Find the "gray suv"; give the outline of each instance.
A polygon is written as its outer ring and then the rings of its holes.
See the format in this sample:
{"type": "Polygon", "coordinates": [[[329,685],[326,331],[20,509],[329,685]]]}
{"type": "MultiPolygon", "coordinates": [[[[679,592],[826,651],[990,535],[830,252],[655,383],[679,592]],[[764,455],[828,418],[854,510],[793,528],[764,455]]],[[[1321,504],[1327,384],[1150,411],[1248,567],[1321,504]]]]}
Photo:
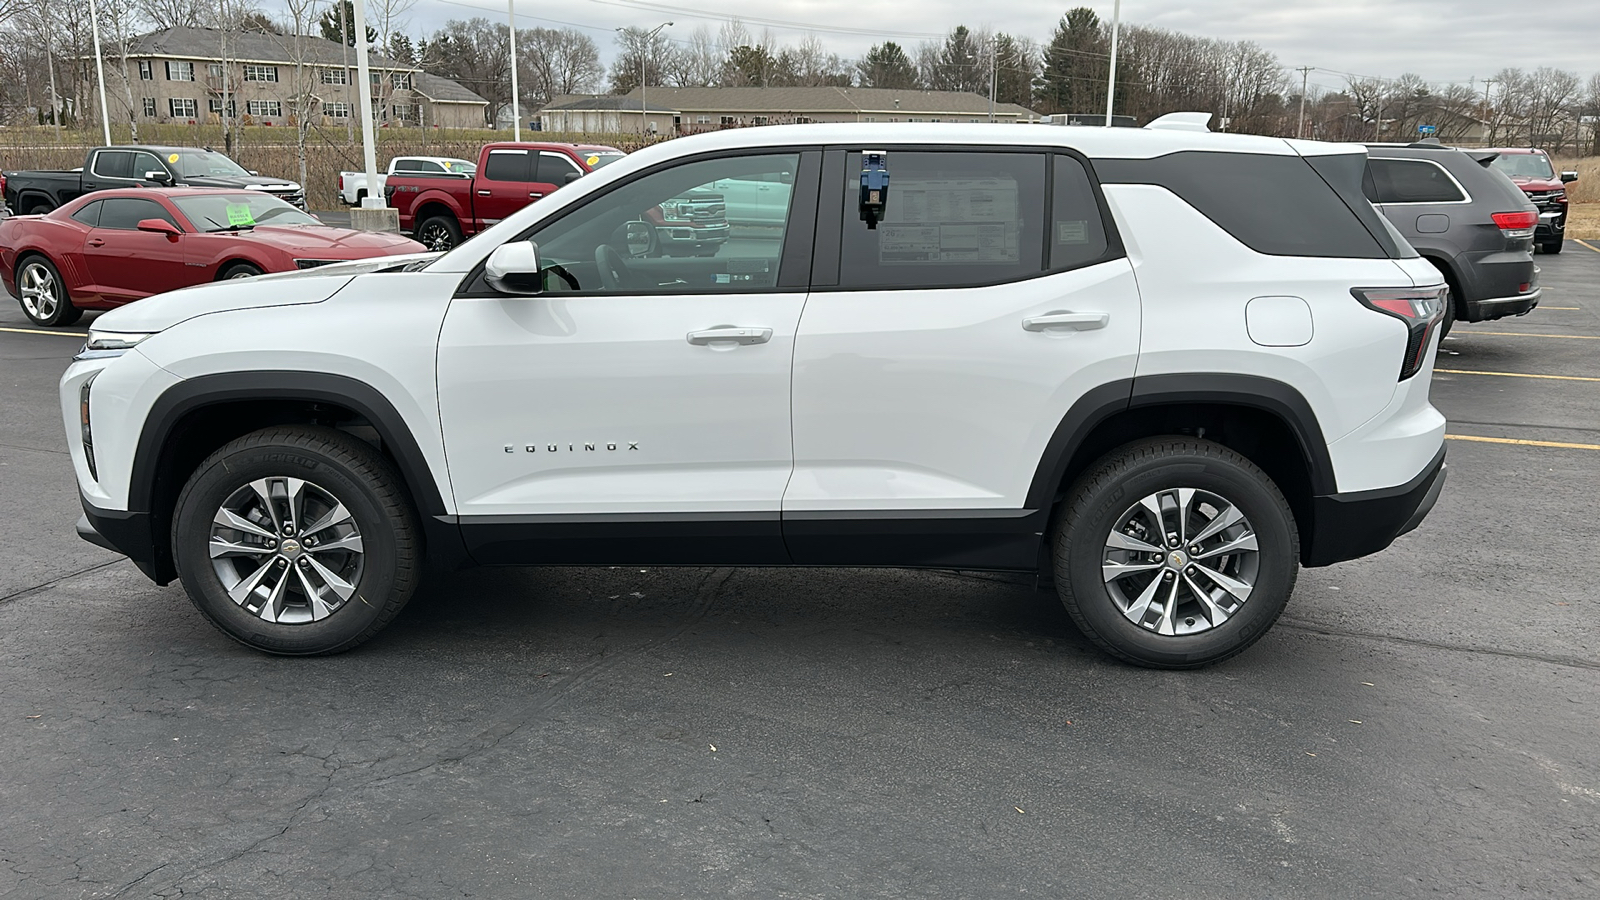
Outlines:
{"type": "Polygon", "coordinates": [[[1442,271],[1453,297],[1442,328],[1447,332],[1454,319],[1475,322],[1525,314],[1537,306],[1541,291],[1532,252],[1539,211],[1509,178],[1489,166],[1497,153],[1446,147],[1434,141],[1405,145],[1371,144],[1363,192],[1419,253],[1442,271]]]}

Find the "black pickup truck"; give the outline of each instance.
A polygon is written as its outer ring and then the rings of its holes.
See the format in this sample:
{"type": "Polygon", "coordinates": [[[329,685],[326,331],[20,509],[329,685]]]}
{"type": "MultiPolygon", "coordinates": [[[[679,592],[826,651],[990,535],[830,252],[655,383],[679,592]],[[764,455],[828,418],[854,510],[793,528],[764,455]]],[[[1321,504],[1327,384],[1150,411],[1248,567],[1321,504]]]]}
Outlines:
{"type": "Polygon", "coordinates": [[[246,170],[220,152],[198,148],[150,146],[111,146],[90,149],[82,169],[67,171],[21,171],[0,173],[0,191],[9,210],[16,214],[42,214],[86,193],[113,188],[168,186],[219,187],[265,191],[300,208],[306,209],[304,189],[295,182],[262,176],[246,170]]]}

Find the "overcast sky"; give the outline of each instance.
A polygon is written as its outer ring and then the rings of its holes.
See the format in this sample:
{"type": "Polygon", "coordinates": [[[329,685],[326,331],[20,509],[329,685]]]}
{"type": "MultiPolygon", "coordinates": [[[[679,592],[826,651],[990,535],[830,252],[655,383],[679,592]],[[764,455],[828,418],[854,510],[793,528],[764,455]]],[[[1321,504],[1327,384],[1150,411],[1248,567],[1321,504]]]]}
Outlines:
{"type": "MultiPolygon", "coordinates": [[[[1256,41],[1289,67],[1316,66],[1328,71],[1312,72],[1311,81],[1331,90],[1342,87],[1340,72],[1391,77],[1410,71],[1436,82],[1482,80],[1506,65],[1527,68],[1549,65],[1574,71],[1585,77],[1600,69],[1600,0],[1124,0],[1123,21],[1220,39],[1256,41]]],[[[611,56],[611,30],[622,25],[654,26],[669,20],[676,24],[666,32],[682,39],[703,23],[715,30],[727,16],[746,15],[746,26],[757,32],[763,19],[811,26],[834,53],[854,58],[883,38],[910,45],[959,24],[992,28],[1046,42],[1055,23],[1074,2],[1011,0],[982,4],[952,0],[771,0],[755,5],[745,0],[516,0],[519,27],[577,25],[596,39],[607,62],[611,56]]],[[[505,0],[418,0],[407,15],[411,35],[431,32],[450,18],[505,17],[505,0]]],[[[798,41],[808,28],[770,26],[780,42],[798,41]]],[[[1113,10],[1110,0],[1087,3],[1108,21],[1113,10]]],[[[380,0],[368,0],[370,11],[380,0]]]]}

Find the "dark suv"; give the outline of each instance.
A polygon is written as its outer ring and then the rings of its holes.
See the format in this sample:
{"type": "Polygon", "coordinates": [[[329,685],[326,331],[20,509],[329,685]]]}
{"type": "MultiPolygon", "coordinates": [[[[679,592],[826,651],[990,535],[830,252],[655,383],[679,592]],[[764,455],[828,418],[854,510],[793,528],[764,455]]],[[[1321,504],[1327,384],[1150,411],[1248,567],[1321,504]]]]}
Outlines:
{"type": "Polygon", "coordinates": [[[1494,168],[1506,175],[1523,191],[1539,210],[1539,220],[1536,231],[1535,240],[1541,251],[1547,253],[1558,253],[1562,251],[1568,207],[1566,184],[1577,181],[1577,171],[1563,171],[1558,177],[1546,152],[1533,148],[1498,148],[1492,151],[1500,154],[1490,163],[1494,168]]]}
{"type": "Polygon", "coordinates": [[[1455,319],[1476,322],[1524,314],[1536,307],[1541,293],[1532,251],[1539,210],[1509,178],[1490,166],[1498,155],[1493,151],[1457,149],[1429,141],[1405,145],[1369,144],[1369,162],[1364,184],[1365,194],[1412,246],[1443,273],[1453,296],[1443,327],[1446,331],[1455,319]]]}

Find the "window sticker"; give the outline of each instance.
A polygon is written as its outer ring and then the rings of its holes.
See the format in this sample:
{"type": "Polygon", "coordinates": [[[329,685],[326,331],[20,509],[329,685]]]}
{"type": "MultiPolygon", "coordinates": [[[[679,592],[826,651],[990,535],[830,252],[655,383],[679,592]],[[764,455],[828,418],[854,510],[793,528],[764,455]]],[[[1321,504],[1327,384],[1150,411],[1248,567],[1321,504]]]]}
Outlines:
{"type": "Polygon", "coordinates": [[[1056,221],[1057,233],[1056,241],[1060,244],[1076,244],[1087,243],[1089,239],[1088,232],[1088,220],[1072,220],[1070,221],[1056,221]]]}
{"type": "Polygon", "coordinates": [[[587,157],[586,162],[590,167],[594,166],[598,164],[600,159],[598,155],[591,155],[587,157]]]}
{"type": "Polygon", "coordinates": [[[231,203],[225,207],[229,225],[233,227],[245,227],[254,226],[256,223],[248,204],[242,203],[237,204],[231,203]]]}
{"type": "Polygon", "coordinates": [[[167,161],[172,164],[176,164],[179,160],[180,156],[178,153],[173,153],[168,156],[167,161]]]}
{"type": "Polygon", "coordinates": [[[1019,260],[1018,230],[1020,218],[1018,184],[1010,177],[968,178],[905,178],[896,183],[896,197],[879,229],[879,263],[887,265],[905,265],[944,262],[1014,263],[1019,260]]]}

